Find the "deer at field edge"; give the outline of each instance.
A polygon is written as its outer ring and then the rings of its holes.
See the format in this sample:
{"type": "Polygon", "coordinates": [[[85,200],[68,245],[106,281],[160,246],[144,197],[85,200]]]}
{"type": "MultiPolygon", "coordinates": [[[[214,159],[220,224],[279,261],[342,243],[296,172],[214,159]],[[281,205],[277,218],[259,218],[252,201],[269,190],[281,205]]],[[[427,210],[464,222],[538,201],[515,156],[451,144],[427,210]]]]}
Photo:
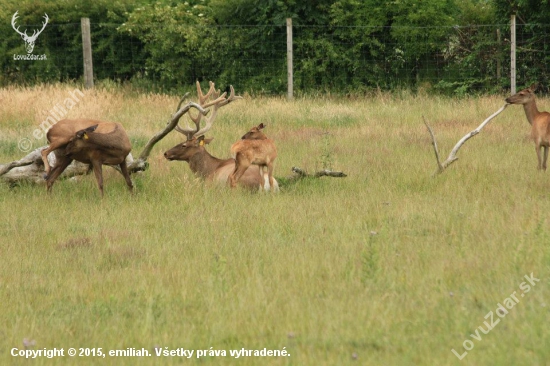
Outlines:
{"type": "Polygon", "coordinates": [[[535,92],[537,88],[537,84],[533,84],[528,88],[523,90],[507,98],[505,101],[510,104],[522,104],[528,121],[532,127],[531,130],[531,136],[535,144],[538,161],[538,169],[546,170],[547,168],[548,150],[550,146],[550,113],[546,112],[539,112],[536,105],[535,96],[535,92]],[[541,148],[545,150],[542,157],[541,153],[541,148]]]}

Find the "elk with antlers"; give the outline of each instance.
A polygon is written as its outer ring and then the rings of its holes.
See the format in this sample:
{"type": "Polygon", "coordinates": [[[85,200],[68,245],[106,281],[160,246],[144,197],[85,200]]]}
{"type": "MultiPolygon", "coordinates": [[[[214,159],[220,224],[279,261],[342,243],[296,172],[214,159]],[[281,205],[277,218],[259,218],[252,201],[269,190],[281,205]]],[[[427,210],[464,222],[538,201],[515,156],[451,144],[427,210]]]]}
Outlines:
{"type": "Polygon", "coordinates": [[[535,100],[535,92],[537,88],[537,84],[533,84],[528,88],[523,90],[507,98],[506,102],[510,104],[522,104],[528,121],[532,127],[531,132],[531,136],[534,141],[538,160],[538,169],[546,170],[547,168],[548,150],[550,146],[550,113],[546,112],[539,112],[535,100]],[[541,156],[541,148],[544,148],[544,156],[541,156]]]}
{"type": "Polygon", "coordinates": [[[25,47],[28,54],[32,53],[37,38],[42,32],[45,28],[48,23],[49,18],[47,14],[44,15],[45,22],[43,22],[42,29],[38,31],[34,29],[32,36],[27,36],[26,30],[23,32],[19,31],[19,26],[16,27],[16,21],[18,17],[18,11],[16,11],[12,17],[11,24],[14,30],[21,36],[25,43],[25,47]]]}
{"type": "MultiPolygon", "coordinates": [[[[230,174],[235,170],[235,160],[230,158],[228,159],[220,159],[213,156],[206,151],[205,146],[211,142],[213,138],[205,139],[204,134],[211,129],[218,109],[241,97],[234,95],[234,90],[232,86],[230,88],[230,95],[226,98],[226,92],[220,96],[220,90],[216,91],[214,83],[210,81],[210,88],[206,95],[204,95],[197,80],[197,91],[199,99],[199,103],[202,108],[213,106],[212,112],[205,120],[205,125],[201,130],[202,115],[192,116],[189,112],[188,115],[195,125],[193,128],[188,125],[184,128],[177,126],[175,129],[186,136],[186,141],[177,145],[165,152],[164,156],[168,160],[172,160],[187,161],[193,173],[202,179],[226,185],[230,174]],[[207,101],[213,99],[210,103],[207,101]]],[[[264,180],[260,170],[257,166],[251,166],[244,173],[239,182],[240,186],[251,189],[264,189],[269,190],[269,187],[263,184],[264,180]]],[[[278,186],[275,179],[272,186],[276,190],[278,186]]]]}
{"type": "Polygon", "coordinates": [[[237,183],[244,173],[251,165],[255,165],[259,166],[262,172],[262,180],[265,178],[263,173],[266,167],[269,183],[272,188],[274,183],[273,172],[273,163],[277,156],[277,151],[274,142],[265,135],[262,131],[266,126],[262,123],[254,127],[238,141],[231,146],[231,153],[236,162],[234,171],[229,178],[230,187],[235,187],[237,183]]]}

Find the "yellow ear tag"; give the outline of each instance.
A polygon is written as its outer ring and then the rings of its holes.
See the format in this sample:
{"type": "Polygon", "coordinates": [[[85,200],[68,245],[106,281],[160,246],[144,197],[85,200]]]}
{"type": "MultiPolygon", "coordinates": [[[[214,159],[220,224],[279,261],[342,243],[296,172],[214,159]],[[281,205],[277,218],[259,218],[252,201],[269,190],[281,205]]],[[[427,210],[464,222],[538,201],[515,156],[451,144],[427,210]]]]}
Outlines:
{"type": "Polygon", "coordinates": [[[199,143],[200,146],[204,146],[204,140],[201,140],[199,143]]]}
{"type": "Polygon", "coordinates": [[[85,132],[83,135],[83,138],[86,140],[89,138],[85,132]]]}

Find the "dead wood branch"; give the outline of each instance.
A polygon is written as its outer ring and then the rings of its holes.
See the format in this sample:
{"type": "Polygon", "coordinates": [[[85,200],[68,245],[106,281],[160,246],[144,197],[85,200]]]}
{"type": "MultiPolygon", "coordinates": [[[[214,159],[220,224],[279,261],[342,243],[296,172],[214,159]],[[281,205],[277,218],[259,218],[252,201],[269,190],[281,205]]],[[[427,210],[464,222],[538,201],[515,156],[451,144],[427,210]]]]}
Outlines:
{"type": "Polygon", "coordinates": [[[497,111],[490,116],[484,121],[475,129],[470,132],[460,139],[455,146],[454,146],[446,160],[442,164],[441,162],[436,140],[435,136],[432,129],[428,124],[423,115],[424,122],[430,134],[432,141],[432,145],[434,149],[435,154],[438,167],[434,175],[442,173],[446,168],[457,160],[458,160],[457,154],[462,145],[469,139],[478,134],[485,126],[490,121],[503,111],[510,104],[506,103],[497,111]]]}
{"type": "Polygon", "coordinates": [[[297,167],[292,167],[292,171],[295,175],[289,178],[294,180],[311,177],[314,178],[318,178],[323,176],[336,177],[344,177],[348,176],[345,173],[337,171],[333,171],[325,169],[320,171],[315,172],[314,174],[310,174],[305,171],[304,169],[297,167]]]}
{"type": "Polygon", "coordinates": [[[178,105],[178,110],[172,117],[164,129],[156,134],[150,139],[137,159],[129,162],[128,169],[130,173],[147,170],[148,165],[147,160],[155,144],[165,137],[168,133],[175,129],[181,117],[185,114],[192,108],[196,108],[201,115],[206,115],[209,111],[202,108],[198,103],[190,102],[185,106],[180,108],[182,103],[189,93],[186,93],[178,105]]]}
{"type": "MultiPolygon", "coordinates": [[[[0,180],[10,185],[10,186],[22,182],[37,184],[45,184],[44,175],[44,166],[40,152],[45,147],[41,147],[32,151],[22,159],[6,164],[0,166],[0,180]]],[[[62,173],[61,178],[66,178],[89,173],[89,168],[88,164],[74,162],[62,173]]],[[[55,165],[56,158],[53,152],[48,155],[48,160],[51,165],[55,165]]]]}

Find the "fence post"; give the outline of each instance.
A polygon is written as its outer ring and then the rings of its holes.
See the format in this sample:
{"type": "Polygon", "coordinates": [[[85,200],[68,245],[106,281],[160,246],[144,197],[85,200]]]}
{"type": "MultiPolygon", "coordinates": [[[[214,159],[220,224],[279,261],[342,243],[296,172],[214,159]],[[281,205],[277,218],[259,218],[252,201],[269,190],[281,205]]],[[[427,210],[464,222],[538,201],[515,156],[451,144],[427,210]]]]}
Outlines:
{"type": "Polygon", "coordinates": [[[89,18],[81,18],[82,39],[83,53],[84,79],[84,85],[86,89],[93,88],[94,84],[93,79],[93,73],[92,52],[91,45],[90,26],[90,22],[89,18]]]}
{"type": "Polygon", "coordinates": [[[293,100],[293,46],[292,23],[292,18],[286,18],[287,40],[287,96],[288,100],[293,100]]]}
{"type": "Polygon", "coordinates": [[[512,95],[516,93],[516,15],[512,13],[511,18],[511,73],[511,93],[512,95]]]}

